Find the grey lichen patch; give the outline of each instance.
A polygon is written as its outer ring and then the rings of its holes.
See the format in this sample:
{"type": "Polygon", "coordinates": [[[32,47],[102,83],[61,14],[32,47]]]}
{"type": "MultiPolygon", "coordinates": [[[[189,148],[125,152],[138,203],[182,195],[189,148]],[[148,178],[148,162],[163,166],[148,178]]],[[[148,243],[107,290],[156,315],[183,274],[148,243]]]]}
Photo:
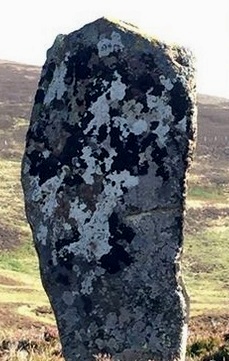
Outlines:
{"type": "Polygon", "coordinates": [[[104,37],[97,43],[98,53],[99,57],[108,56],[110,53],[122,51],[124,47],[121,40],[121,35],[117,32],[113,31],[110,39],[104,37]]]}
{"type": "Polygon", "coordinates": [[[74,297],[72,293],[73,292],[68,291],[64,291],[63,294],[62,298],[64,302],[67,306],[71,306],[72,305],[74,301],[74,297]]]}
{"type": "Polygon", "coordinates": [[[137,28],[125,23],[100,19],[75,32],[58,38],[48,53],[35,98],[22,166],[22,182],[25,195],[26,213],[32,229],[40,261],[42,281],[51,301],[58,323],[66,361],[88,360],[97,353],[111,354],[114,360],[154,359],[160,361],[184,360],[187,331],[188,310],[186,293],[182,285],[179,264],[183,241],[183,215],[186,186],[186,174],[192,155],[195,139],[195,73],[191,54],[183,48],[175,48],[142,35],[137,28]]]}
{"type": "Polygon", "coordinates": [[[53,73],[53,78],[48,88],[48,90],[44,98],[44,103],[45,105],[49,104],[55,99],[60,100],[63,96],[64,92],[67,90],[66,85],[64,81],[67,71],[67,68],[65,62],[61,62],[61,64],[55,68],[54,75],[53,73]]]}
{"type": "Polygon", "coordinates": [[[81,293],[85,295],[90,295],[93,291],[93,280],[96,279],[95,272],[91,271],[90,270],[89,274],[85,275],[84,278],[83,282],[81,284],[81,293]]]}

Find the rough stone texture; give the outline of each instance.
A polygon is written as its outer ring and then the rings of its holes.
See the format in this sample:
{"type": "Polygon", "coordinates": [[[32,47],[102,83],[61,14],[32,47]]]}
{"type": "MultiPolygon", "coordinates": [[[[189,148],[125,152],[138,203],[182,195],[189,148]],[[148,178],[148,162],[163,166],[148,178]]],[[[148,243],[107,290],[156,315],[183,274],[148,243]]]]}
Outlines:
{"type": "Polygon", "coordinates": [[[47,55],[35,99],[22,167],[22,183],[24,188],[27,217],[31,226],[39,258],[42,281],[55,312],[66,361],[92,360],[93,355],[100,353],[112,354],[114,360],[184,360],[187,328],[187,298],[182,284],[179,267],[183,238],[183,217],[185,193],[185,175],[191,159],[194,144],[196,112],[195,103],[195,74],[192,55],[189,51],[181,47],[170,46],[141,34],[135,27],[125,23],[100,19],[66,36],[59,35],[47,55]]]}

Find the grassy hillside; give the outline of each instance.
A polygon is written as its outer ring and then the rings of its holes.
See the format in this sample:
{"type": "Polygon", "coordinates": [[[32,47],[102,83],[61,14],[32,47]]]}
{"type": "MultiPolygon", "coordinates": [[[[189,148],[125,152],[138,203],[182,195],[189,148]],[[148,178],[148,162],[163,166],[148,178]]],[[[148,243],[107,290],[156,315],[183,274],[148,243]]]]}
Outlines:
{"type": "MultiPolygon", "coordinates": [[[[229,315],[228,309],[229,291],[229,254],[228,250],[229,226],[229,171],[228,166],[229,144],[229,124],[228,120],[229,100],[200,95],[198,100],[199,108],[199,115],[198,120],[199,128],[196,157],[190,174],[185,231],[185,245],[183,261],[184,278],[191,300],[190,338],[194,336],[197,331],[208,335],[215,332],[215,323],[220,331],[224,332],[229,315]]],[[[49,303],[40,283],[37,260],[32,243],[30,230],[25,219],[20,181],[20,165],[31,106],[40,71],[38,67],[0,61],[0,179],[1,183],[0,192],[1,201],[0,214],[0,328],[3,334],[7,332],[14,333],[20,329],[22,333],[31,328],[41,330],[44,325],[54,325],[54,320],[50,310],[49,303]]]]}
{"type": "Polygon", "coordinates": [[[50,313],[49,303],[41,285],[39,275],[37,258],[32,243],[30,230],[25,218],[22,192],[20,182],[20,173],[21,159],[23,151],[25,135],[28,125],[32,102],[36,88],[40,71],[39,67],[25,65],[0,61],[0,178],[1,183],[0,192],[1,201],[0,214],[0,329],[8,330],[11,332],[18,329],[18,327],[25,328],[32,325],[40,325],[43,323],[53,323],[53,317],[50,313]],[[38,311],[43,307],[43,312],[38,311]],[[47,307],[46,313],[44,307],[47,307]]]}

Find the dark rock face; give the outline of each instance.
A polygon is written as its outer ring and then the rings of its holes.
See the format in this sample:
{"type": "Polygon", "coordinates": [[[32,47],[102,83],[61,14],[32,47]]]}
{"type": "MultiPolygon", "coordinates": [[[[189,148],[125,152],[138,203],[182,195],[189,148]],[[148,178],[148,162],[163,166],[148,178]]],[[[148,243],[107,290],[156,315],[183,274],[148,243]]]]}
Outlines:
{"type": "Polygon", "coordinates": [[[58,36],[53,46],[48,52],[35,99],[22,167],[22,181],[25,197],[26,210],[39,258],[42,281],[55,313],[66,361],[91,360],[93,355],[100,353],[112,354],[114,360],[184,360],[187,326],[187,300],[180,276],[179,263],[183,239],[183,216],[185,192],[185,175],[191,159],[194,142],[196,113],[195,102],[195,73],[192,56],[188,50],[170,46],[142,35],[136,28],[124,23],[115,23],[106,19],[100,19],[66,36],[58,36]]]}

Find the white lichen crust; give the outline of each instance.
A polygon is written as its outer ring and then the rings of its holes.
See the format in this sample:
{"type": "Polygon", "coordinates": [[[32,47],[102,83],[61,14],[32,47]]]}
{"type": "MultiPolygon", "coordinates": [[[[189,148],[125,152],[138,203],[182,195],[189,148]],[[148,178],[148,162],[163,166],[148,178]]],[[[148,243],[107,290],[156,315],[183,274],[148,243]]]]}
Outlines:
{"type": "Polygon", "coordinates": [[[153,359],[157,361],[184,360],[187,329],[187,297],[181,281],[179,266],[183,240],[183,217],[185,194],[185,177],[192,155],[195,138],[195,73],[191,53],[182,48],[175,48],[142,36],[130,27],[103,19],[99,20],[75,32],[58,38],[48,53],[48,57],[43,69],[35,99],[22,167],[22,181],[25,197],[27,217],[31,226],[40,261],[42,281],[51,301],[57,319],[66,361],[89,360],[96,353],[112,354],[114,360],[153,359]]]}

